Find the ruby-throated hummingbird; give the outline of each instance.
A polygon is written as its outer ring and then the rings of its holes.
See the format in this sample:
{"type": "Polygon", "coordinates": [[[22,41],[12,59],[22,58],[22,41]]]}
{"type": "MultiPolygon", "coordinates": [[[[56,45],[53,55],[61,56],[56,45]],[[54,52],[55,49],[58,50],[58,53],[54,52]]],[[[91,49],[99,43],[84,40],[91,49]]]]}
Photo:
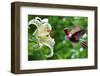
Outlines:
{"type": "Polygon", "coordinates": [[[69,28],[64,28],[64,31],[66,35],[65,36],[66,39],[72,42],[73,45],[75,45],[75,44],[80,42],[80,45],[83,47],[87,48],[87,41],[83,42],[85,41],[80,41],[80,37],[81,39],[82,37],[86,32],[86,30],[81,29],[80,26],[76,26],[70,30],[69,28]]]}

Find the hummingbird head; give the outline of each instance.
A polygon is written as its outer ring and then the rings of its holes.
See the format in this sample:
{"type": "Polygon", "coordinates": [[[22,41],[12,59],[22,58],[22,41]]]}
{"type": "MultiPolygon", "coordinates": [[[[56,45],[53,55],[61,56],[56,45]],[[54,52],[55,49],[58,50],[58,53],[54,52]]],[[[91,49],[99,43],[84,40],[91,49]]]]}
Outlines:
{"type": "Polygon", "coordinates": [[[64,30],[67,36],[68,35],[69,35],[70,32],[69,32],[68,28],[64,28],[64,30]]]}
{"type": "Polygon", "coordinates": [[[70,38],[72,35],[69,30],[68,28],[64,28],[64,31],[67,37],[70,38]]]}

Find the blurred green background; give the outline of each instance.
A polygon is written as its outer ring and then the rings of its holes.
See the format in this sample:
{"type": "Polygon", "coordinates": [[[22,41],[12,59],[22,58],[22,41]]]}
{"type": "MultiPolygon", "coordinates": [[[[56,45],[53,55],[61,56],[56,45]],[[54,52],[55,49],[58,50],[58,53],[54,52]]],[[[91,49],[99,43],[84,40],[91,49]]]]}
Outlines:
{"type": "Polygon", "coordinates": [[[66,16],[67,17],[61,16],[46,16],[32,15],[28,15],[28,21],[31,21],[29,20],[36,18],[34,17],[38,17],[42,19],[47,18],[48,18],[49,22],[49,24],[51,24],[53,32],[51,32],[51,37],[55,39],[54,51],[54,55],[53,56],[49,58],[45,57],[46,54],[49,54],[50,50],[50,49],[44,46],[42,48],[38,49],[33,47],[34,44],[35,46],[36,42],[36,41],[33,35],[32,35],[35,30],[36,30],[36,26],[32,25],[29,26],[28,33],[28,60],[47,60],[62,59],[74,59],[87,58],[88,56],[88,50],[85,48],[84,47],[82,51],[80,50],[81,46],[80,44],[77,44],[77,46],[73,47],[72,43],[70,43],[72,42],[65,39],[65,35],[64,28],[66,27],[70,28],[74,26],[75,25],[81,25],[79,26],[83,29],[87,29],[88,23],[88,18],[86,17],[66,16]]]}

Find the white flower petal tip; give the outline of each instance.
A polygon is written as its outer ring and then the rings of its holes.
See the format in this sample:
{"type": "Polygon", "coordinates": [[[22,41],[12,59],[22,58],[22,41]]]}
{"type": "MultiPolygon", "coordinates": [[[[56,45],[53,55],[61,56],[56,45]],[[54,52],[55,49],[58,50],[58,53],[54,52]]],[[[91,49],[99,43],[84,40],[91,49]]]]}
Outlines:
{"type": "Polygon", "coordinates": [[[54,53],[52,48],[50,51],[50,54],[46,55],[44,55],[48,58],[52,57],[54,53]]]}
{"type": "Polygon", "coordinates": [[[48,19],[46,18],[42,20],[42,23],[48,23],[48,19]]]}
{"type": "Polygon", "coordinates": [[[28,22],[28,25],[34,24],[37,28],[40,24],[41,26],[41,19],[38,17],[34,17],[36,18],[31,20],[28,22]]]}
{"type": "Polygon", "coordinates": [[[55,41],[52,37],[51,39],[50,32],[48,32],[48,30],[52,30],[52,28],[50,24],[48,23],[48,19],[46,18],[42,19],[38,17],[34,17],[36,18],[29,21],[29,25],[32,24],[34,24],[37,28],[33,34],[36,39],[36,40],[38,44],[39,45],[41,45],[38,47],[46,46],[50,49],[50,53],[47,55],[45,55],[47,58],[52,57],[54,53],[53,50],[53,48],[55,44],[55,41]]]}

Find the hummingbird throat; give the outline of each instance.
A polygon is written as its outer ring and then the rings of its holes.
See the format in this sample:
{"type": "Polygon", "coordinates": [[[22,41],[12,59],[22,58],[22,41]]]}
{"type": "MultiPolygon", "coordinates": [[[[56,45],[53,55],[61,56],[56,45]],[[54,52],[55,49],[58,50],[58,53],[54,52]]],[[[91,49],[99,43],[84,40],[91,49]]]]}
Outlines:
{"type": "Polygon", "coordinates": [[[69,38],[73,35],[70,33],[66,36],[69,38]]]}
{"type": "Polygon", "coordinates": [[[66,34],[66,35],[69,39],[72,35],[68,30],[65,30],[66,34]]]}

